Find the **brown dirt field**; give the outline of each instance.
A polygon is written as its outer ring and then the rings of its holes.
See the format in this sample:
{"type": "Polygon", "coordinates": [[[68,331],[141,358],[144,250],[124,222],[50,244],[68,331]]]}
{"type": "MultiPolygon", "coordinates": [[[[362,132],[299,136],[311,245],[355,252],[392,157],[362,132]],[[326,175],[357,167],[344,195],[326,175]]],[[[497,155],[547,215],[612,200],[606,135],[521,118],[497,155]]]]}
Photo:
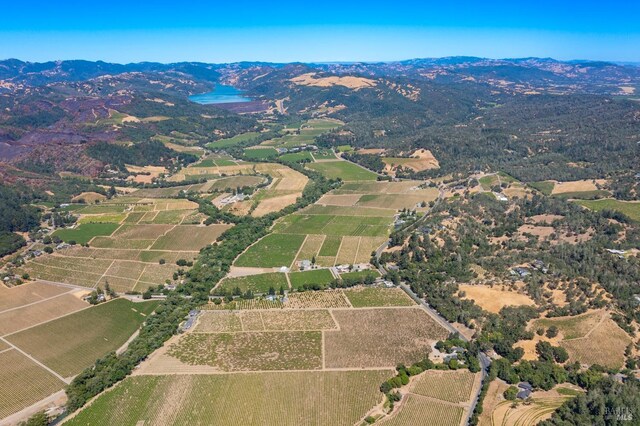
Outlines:
{"type": "Polygon", "coordinates": [[[546,214],[542,214],[540,215],[534,215],[527,219],[527,221],[532,223],[535,224],[545,224],[549,225],[554,222],[553,221],[557,220],[561,220],[565,217],[561,215],[546,214]]]}
{"type": "Polygon", "coordinates": [[[85,203],[89,204],[93,204],[97,201],[104,201],[107,197],[99,193],[93,192],[84,192],[72,198],[72,202],[78,202],[83,199],[85,203]]]}
{"type": "Polygon", "coordinates": [[[387,151],[385,149],[377,148],[366,148],[364,149],[359,149],[358,148],[357,153],[362,154],[382,154],[387,151]]]}
{"type": "Polygon", "coordinates": [[[59,317],[91,306],[80,298],[80,297],[89,293],[86,291],[76,291],[76,292],[63,295],[31,305],[22,307],[17,309],[0,313],[0,335],[6,335],[59,317]]]}
{"type": "Polygon", "coordinates": [[[8,288],[0,284],[0,312],[9,309],[32,303],[56,296],[69,291],[67,287],[52,285],[37,281],[26,283],[12,288],[8,288]]]}
{"type": "Polygon", "coordinates": [[[421,308],[389,308],[387,309],[368,309],[336,310],[331,311],[341,330],[325,332],[325,362],[327,367],[341,368],[346,367],[383,367],[394,366],[400,363],[410,364],[426,356],[433,342],[447,337],[447,331],[438,324],[421,308]]]}
{"type": "Polygon", "coordinates": [[[354,206],[358,201],[363,194],[350,194],[344,195],[324,194],[315,204],[325,205],[342,206],[354,206]]]}
{"type": "Polygon", "coordinates": [[[346,87],[351,89],[358,90],[365,88],[375,87],[377,83],[373,80],[367,78],[350,76],[334,76],[315,78],[316,73],[307,73],[290,79],[290,81],[298,85],[321,87],[329,87],[338,85],[346,87]]]}
{"type": "Polygon", "coordinates": [[[272,198],[266,199],[260,202],[254,211],[252,212],[252,216],[257,217],[263,216],[270,213],[278,211],[286,207],[295,203],[297,198],[303,194],[300,192],[296,192],[296,193],[284,195],[272,198]]]}
{"type": "Polygon", "coordinates": [[[581,192],[592,191],[597,190],[596,184],[603,185],[607,183],[607,180],[603,179],[596,179],[594,184],[594,180],[580,180],[576,181],[562,182],[554,181],[555,185],[552,191],[552,195],[565,193],[576,192],[581,192]]]}
{"type": "Polygon", "coordinates": [[[466,292],[465,298],[474,300],[475,303],[488,312],[497,313],[505,306],[516,306],[527,305],[531,306],[535,305],[534,301],[526,295],[507,290],[501,290],[496,287],[492,288],[484,285],[460,285],[459,290],[466,292]]]}

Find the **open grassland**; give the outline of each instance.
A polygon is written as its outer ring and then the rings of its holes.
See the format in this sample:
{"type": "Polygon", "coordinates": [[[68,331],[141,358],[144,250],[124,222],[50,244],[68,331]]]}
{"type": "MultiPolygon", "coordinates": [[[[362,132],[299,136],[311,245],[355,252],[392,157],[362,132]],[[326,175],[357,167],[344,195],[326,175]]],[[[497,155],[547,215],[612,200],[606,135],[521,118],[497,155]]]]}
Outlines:
{"type": "Polygon", "coordinates": [[[423,358],[429,353],[431,342],[447,338],[448,332],[434,321],[422,308],[389,308],[382,309],[336,310],[332,312],[340,327],[340,331],[330,331],[325,333],[325,359],[327,367],[349,367],[353,368],[368,367],[387,367],[394,366],[400,363],[410,364],[423,358]]]}
{"type": "Polygon", "coordinates": [[[280,331],[278,332],[253,332],[231,333],[192,333],[182,336],[178,342],[171,345],[167,353],[184,364],[210,366],[223,371],[287,370],[296,369],[318,369],[322,367],[322,332],[302,332],[280,331]]]}
{"type": "Polygon", "coordinates": [[[301,289],[305,286],[311,286],[318,285],[322,287],[325,287],[329,285],[333,279],[333,276],[328,269],[319,269],[315,270],[300,272],[292,272],[289,276],[292,288],[297,289],[301,289]]]}
{"type": "Polygon", "coordinates": [[[472,396],[472,392],[478,375],[470,372],[465,369],[460,370],[448,371],[431,370],[419,375],[411,390],[412,393],[445,401],[455,403],[462,403],[470,400],[472,396]]]}
{"type": "Polygon", "coordinates": [[[460,285],[459,290],[465,293],[465,298],[472,300],[483,309],[489,312],[498,313],[504,306],[523,306],[521,305],[533,306],[535,303],[529,296],[505,289],[501,289],[496,286],[492,287],[481,285],[460,285]]]}
{"type": "Polygon", "coordinates": [[[325,162],[319,162],[308,164],[307,167],[322,174],[324,176],[331,179],[335,179],[340,178],[344,181],[375,181],[377,178],[377,174],[353,163],[346,161],[327,161],[325,162]]]}
{"type": "Polygon", "coordinates": [[[592,210],[598,211],[605,210],[610,210],[617,211],[624,214],[636,222],[640,222],[640,202],[634,202],[620,201],[613,199],[604,199],[600,200],[581,200],[575,202],[581,205],[592,210]]]}
{"type": "Polygon", "coordinates": [[[418,425],[441,426],[460,426],[465,411],[462,407],[438,402],[419,396],[409,394],[406,401],[393,417],[381,423],[381,424],[393,426],[411,426],[418,425]]]}
{"type": "Polygon", "coordinates": [[[416,304],[403,290],[396,288],[366,287],[361,286],[344,290],[344,292],[353,307],[375,307],[398,306],[411,306],[416,304]]]}
{"type": "Polygon", "coordinates": [[[80,296],[88,292],[79,292],[69,291],[69,293],[64,294],[48,299],[0,313],[0,335],[4,335],[18,331],[62,316],[89,307],[88,303],[82,300],[80,296]]]}
{"type": "Polygon", "coordinates": [[[118,349],[135,332],[145,319],[157,307],[157,302],[133,303],[123,299],[118,299],[92,307],[17,333],[6,337],[7,340],[63,376],[67,377],[77,374],[107,352],[118,349]]]}
{"type": "Polygon", "coordinates": [[[581,363],[591,365],[596,364],[611,368],[619,368],[623,366],[625,349],[631,342],[631,338],[612,320],[608,318],[598,325],[587,335],[583,338],[561,341],[561,345],[566,349],[569,354],[569,361],[573,362],[577,361],[581,363]]]}
{"type": "Polygon", "coordinates": [[[84,244],[89,242],[93,238],[97,236],[107,236],[112,234],[120,225],[116,223],[86,223],[80,225],[73,229],[61,229],[57,230],[52,234],[66,242],[73,241],[77,242],[79,244],[84,244]]]}
{"type": "Polygon", "coordinates": [[[281,287],[287,289],[288,285],[285,273],[275,272],[273,273],[269,273],[239,277],[227,278],[220,282],[220,283],[215,290],[226,291],[233,291],[237,286],[243,293],[249,290],[255,293],[267,293],[271,287],[277,292],[281,287]]]}
{"type": "Polygon", "coordinates": [[[11,349],[0,353],[0,384],[0,419],[4,418],[27,407],[52,394],[62,389],[66,384],[15,349],[11,349]]]}
{"type": "Polygon", "coordinates": [[[269,234],[250,247],[236,259],[235,266],[241,266],[264,267],[271,267],[290,266],[294,260],[299,249],[302,245],[306,235],[280,234],[269,234]]]}
{"type": "Polygon", "coordinates": [[[295,426],[306,424],[323,425],[352,425],[362,418],[369,409],[380,402],[381,396],[377,386],[393,372],[382,371],[325,372],[289,372],[201,375],[133,376],[102,395],[65,424],[72,426],[81,425],[114,424],[127,426],[146,425],[189,424],[261,426],[268,424],[295,426]]]}
{"type": "Polygon", "coordinates": [[[584,337],[602,321],[603,316],[607,314],[603,311],[596,311],[574,316],[549,318],[536,320],[532,329],[536,329],[539,327],[549,328],[551,326],[556,326],[559,332],[558,337],[562,339],[574,339],[584,337]]]}

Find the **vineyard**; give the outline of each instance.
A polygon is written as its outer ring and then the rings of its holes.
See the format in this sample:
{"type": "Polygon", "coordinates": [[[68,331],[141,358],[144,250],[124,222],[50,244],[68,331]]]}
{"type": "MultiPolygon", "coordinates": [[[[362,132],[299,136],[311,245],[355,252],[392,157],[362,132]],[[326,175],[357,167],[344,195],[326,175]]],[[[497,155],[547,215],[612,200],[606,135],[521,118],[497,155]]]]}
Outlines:
{"type": "Polygon", "coordinates": [[[6,339],[64,377],[68,377],[77,374],[90,365],[98,358],[111,351],[118,349],[135,332],[145,319],[157,306],[157,302],[133,303],[123,299],[116,299],[25,330],[9,336],[6,339]]]}
{"type": "Polygon", "coordinates": [[[457,406],[438,402],[411,394],[407,396],[407,400],[394,416],[388,420],[381,423],[390,426],[411,426],[418,425],[441,426],[460,426],[464,413],[464,408],[457,406]]]}
{"type": "Polygon", "coordinates": [[[139,425],[194,424],[221,425],[241,424],[247,426],[270,424],[297,426],[305,424],[347,425],[355,423],[373,406],[380,402],[379,383],[390,375],[392,371],[355,371],[351,372],[258,373],[174,376],[138,376],[129,378],[97,399],[92,404],[65,423],[70,426],[93,424],[139,425]]]}
{"type": "Polygon", "coordinates": [[[279,370],[302,369],[319,369],[322,365],[322,336],[320,332],[286,332],[246,332],[229,334],[225,333],[212,334],[196,333],[187,334],[169,348],[168,354],[183,363],[191,365],[202,365],[214,367],[224,371],[279,370]]]}
{"type": "Polygon", "coordinates": [[[14,349],[0,352],[0,384],[0,418],[6,417],[60,390],[65,386],[63,382],[14,349]]]}
{"type": "Polygon", "coordinates": [[[234,313],[222,311],[215,312],[211,311],[202,313],[199,318],[194,332],[207,333],[216,333],[250,331],[307,331],[335,329],[337,327],[330,314],[327,310],[275,310],[273,311],[251,311],[234,313]]]}
{"type": "Polygon", "coordinates": [[[374,367],[388,367],[403,363],[408,364],[418,361],[428,354],[432,342],[446,338],[448,333],[423,310],[419,308],[391,308],[389,309],[369,309],[335,310],[333,314],[339,325],[340,331],[325,331],[325,360],[327,367],[343,368],[374,367]]]}
{"type": "Polygon", "coordinates": [[[374,307],[397,306],[411,306],[416,303],[402,290],[397,288],[363,287],[357,287],[343,291],[345,295],[353,306],[354,307],[374,307]]]}
{"type": "Polygon", "coordinates": [[[319,291],[296,293],[290,293],[285,304],[286,308],[346,308],[350,307],[349,303],[341,290],[328,290],[324,291],[319,291]]]}
{"type": "Polygon", "coordinates": [[[412,393],[454,403],[466,402],[471,399],[472,392],[477,375],[469,372],[465,368],[464,370],[448,371],[440,371],[434,370],[425,372],[417,378],[416,382],[411,391],[412,393]]]}

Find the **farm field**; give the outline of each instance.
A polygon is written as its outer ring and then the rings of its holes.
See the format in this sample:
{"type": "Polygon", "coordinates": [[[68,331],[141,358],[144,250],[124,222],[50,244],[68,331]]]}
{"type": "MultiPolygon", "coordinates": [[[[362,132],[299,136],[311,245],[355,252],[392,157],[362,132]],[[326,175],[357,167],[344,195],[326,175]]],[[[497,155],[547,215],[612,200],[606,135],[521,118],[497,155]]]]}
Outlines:
{"type": "Polygon", "coordinates": [[[157,302],[133,303],[123,299],[117,299],[48,322],[5,337],[7,341],[26,352],[65,378],[77,374],[107,352],[118,349],[135,332],[145,319],[157,307],[157,302]]]}
{"type": "Polygon", "coordinates": [[[166,354],[182,363],[196,366],[200,365],[213,367],[222,371],[289,370],[307,370],[320,369],[322,365],[322,333],[315,331],[306,332],[290,331],[272,332],[212,333],[192,333],[182,336],[177,343],[172,344],[166,354]]]}
{"type": "Polygon", "coordinates": [[[341,425],[354,424],[373,406],[380,402],[381,396],[377,386],[393,372],[381,371],[320,372],[289,372],[201,375],[135,376],[129,378],[99,397],[91,404],[67,422],[68,426],[96,424],[140,425],[143,421],[145,426],[173,424],[200,424],[219,425],[240,424],[250,426],[260,426],[266,423],[293,426],[304,424],[341,425]],[[295,401],[295,409],[282,409],[295,401]]]}
{"type": "Polygon", "coordinates": [[[435,189],[430,189],[428,190],[422,190],[407,194],[368,194],[362,195],[356,205],[361,206],[383,208],[390,208],[398,210],[406,208],[413,209],[422,205],[422,203],[428,203],[436,199],[438,195],[438,191],[435,189]]]}
{"type": "Polygon", "coordinates": [[[214,290],[214,292],[221,291],[221,292],[232,291],[237,287],[244,293],[248,290],[250,290],[255,293],[267,293],[271,287],[277,292],[282,287],[287,290],[288,286],[286,277],[284,273],[276,272],[263,274],[252,275],[241,277],[225,278],[214,290]]]}
{"type": "Polygon", "coordinates": [[[283,129],[281,137],[275,138],[264,142],[260,145],[288,148],[291,148],[306,145],[310,145],[314,143],[316,137],[330,130],[341,126],[343,124],[337,120],[319,119],[311,119],[301,124],[299,127],[295,128],[283,129]]]}
{"type": "Polygon", "coordinates": [[[470,372],[466,369],[447,371],[431,370],[420,375],[412,386],[411,393],[437,399],[453,403],[462,403],[470,400],[472,396],[472,392],[479,375],[470,372]]]}
{"type": "Polygon", "coordinates": [[[619,201],[614,199],[602,199],[600,200],[579,200],[574,202],[592,210],[599,211],[607,209],[617,211],[626,215],[633,220],[640,223],[640,202],[619,201]]]}
{"type": "Polygon", "coordinates": [[[345,295],[354,308],[365,307],[409,306],[415,305],[415,303],[404,291],[398,288],[364,287],[355,287],[343,290],[345,295]]]}
{"type": "Polygon", "coordinates": [[[327,269],[319,269],[315,270],[300,272],[293,272],[288,275],[293,289],[302,289],[305,285],[309,286],[318,285],[325,288],[333,279],[332,273],[327,269]]]}
{"type": "Polygon", "coordinates": [[[389,225],[390,219],[387,217],[361,217],[318,215],[293,214],[284,218],[276,224],[273,231],[283,234],[315,234],[333,236],[357,236],[386,237],[389,232],[389,225]]]}
{"type": "Polygon", "coordinates": [[[352,206],[320,205],[321,200],[317,203],[312,205],[300,211],[298,214],[307,215],[318,215],[341,216],[347,216],[364,217],[366,216],[391,218],[396,214],[396,210],[379,208],[368,208],[352,206]]]}
{"type": "Polygon", "coordinates": [[[305,237],[304,235],[285,234],[269,234],[250,247],[236,259],[235,266],[242,266],[265,267],[273,267],[290,266],[294,260],[299,249],[303,244],[305,237]]]}
{"type": "Polygon", "coordinates": [[[315,331],[337,329],[336,324],[328,310],[277,310],[231,312],[225,311],[206,311],[200,314],[194,333],[221,333],[244,332],[279,331],[315,331]]]}
{"type": "Polygon", "coordinates": [[[327,367],[343,368],[374,367],[390,367],[402,363],[409,364],[423,358],[427,353],[431,342],[446,338],[448,334],[446,330],[439,325],[423,310],[419,308],[388,308],[380,309],[334,310],[333,314],[340,327],[340,331],[330,331],[325,333],[325,360],[327,367]],[[416,343],[407,345],[408,338],[416,343]]]}
{"type": "Polygon", "coordinates": [[[10,309],[37,302],[60,295],[69,291],[67,287],[46,284],[41,282],[29,282],[15,287],[7,288],[0,283],[0,312],[10,309]]]}
{"type": "Polygon", "coordinates": [[[399,408],[396,414],[388,420],[381,422],[382,425],[399,426],[412,426],[420,424],[438,426],[458,426],[461,424],[465,411],[462,407],[450,404],[442,403],[415,395],[409,394],[405,403],[401,408],[399,408]]]}
{"type": "Polygon", "coordinates": [[[213,242],[232,225],[216,224],[205,226],[200,224],[206,218],[196,210],[197,203],[181,199],[143,198],[131,196],[124,196],[112,199],[102,204],[85,206],[75,212],[80,214],[80,221],[86,221],[75,229],[63,229],[55,232],[68,240],[74,239],[78,242],[87,242],[90,247],[74,246],[58,250],[52,255],[44,255],[29,261],[19,269],[19,273],[27,273],[33,278],[75,285],[89,288],[102,287],[107,283],[117,292],[144,291],[150,286],[157,286],[171,279],[177,268],[174,263],[180,259],[193,260],[201,248],[213,242]],[[100,222],[121,220],[119,223],[100,222]]]}
{"type": "Polygon", "coordinates": [[[289,294],[288,299],[286,303],[286,307],[293,308],[347,308],[351,306],[341,290],[327,290],[325,291],[319,291],[294,293],[289,294]]]}
{"type": "Polygon", "coordinates": [[[273,148],[249,148],[244,150],[244,154],[247,159],[252,160],[264,160],[277,157],[279,152],[273,148]]]}
{"type": "Polygon", "coordinates": [[[565,402],[573,397],[570,395],[564,395],[554,390],[546,392],[535,392],[531,394],[531,404],[519,404],[512,409],[512,401],[501,401],[496,405],[491,413],[491,424],[508,425],[512,424],[523,425],[533,425],[551,417],[552,413],[565,402]]]}
{"type": "Polygon", "coordinates": [[[64,387],[65,383],[18,351],[13,349],[0,352],[0,384],[0,419],[19,411],[60,390],[64,387]]]}
{"type": "Polygon", "coordinates": [[[308,164],[307,167],[322,174],[327,178],[332,179],[340,178],[344,181],[375,181],[377,178],[377,174],[373,172],[347,161],[337,160],[339,161],[333,161],[319,162],[308,164]]]}

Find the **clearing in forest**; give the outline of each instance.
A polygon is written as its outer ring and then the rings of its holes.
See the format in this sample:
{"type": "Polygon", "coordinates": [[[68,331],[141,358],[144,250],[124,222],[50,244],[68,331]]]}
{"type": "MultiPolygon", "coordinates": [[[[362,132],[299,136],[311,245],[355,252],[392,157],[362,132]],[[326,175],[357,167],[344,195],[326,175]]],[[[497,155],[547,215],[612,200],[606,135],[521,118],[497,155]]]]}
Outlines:
{"type": "Polygon", "coordinates": [[[464,298],[471,299],[484,310],[494,313],[498,313],[504,306],[521,306],[523,305],[532,306],[536,304],[529,296],[512,291],[495,287],[491,287],[483,285],[460,285],[459,290],[465,294],[464,298]]]}

